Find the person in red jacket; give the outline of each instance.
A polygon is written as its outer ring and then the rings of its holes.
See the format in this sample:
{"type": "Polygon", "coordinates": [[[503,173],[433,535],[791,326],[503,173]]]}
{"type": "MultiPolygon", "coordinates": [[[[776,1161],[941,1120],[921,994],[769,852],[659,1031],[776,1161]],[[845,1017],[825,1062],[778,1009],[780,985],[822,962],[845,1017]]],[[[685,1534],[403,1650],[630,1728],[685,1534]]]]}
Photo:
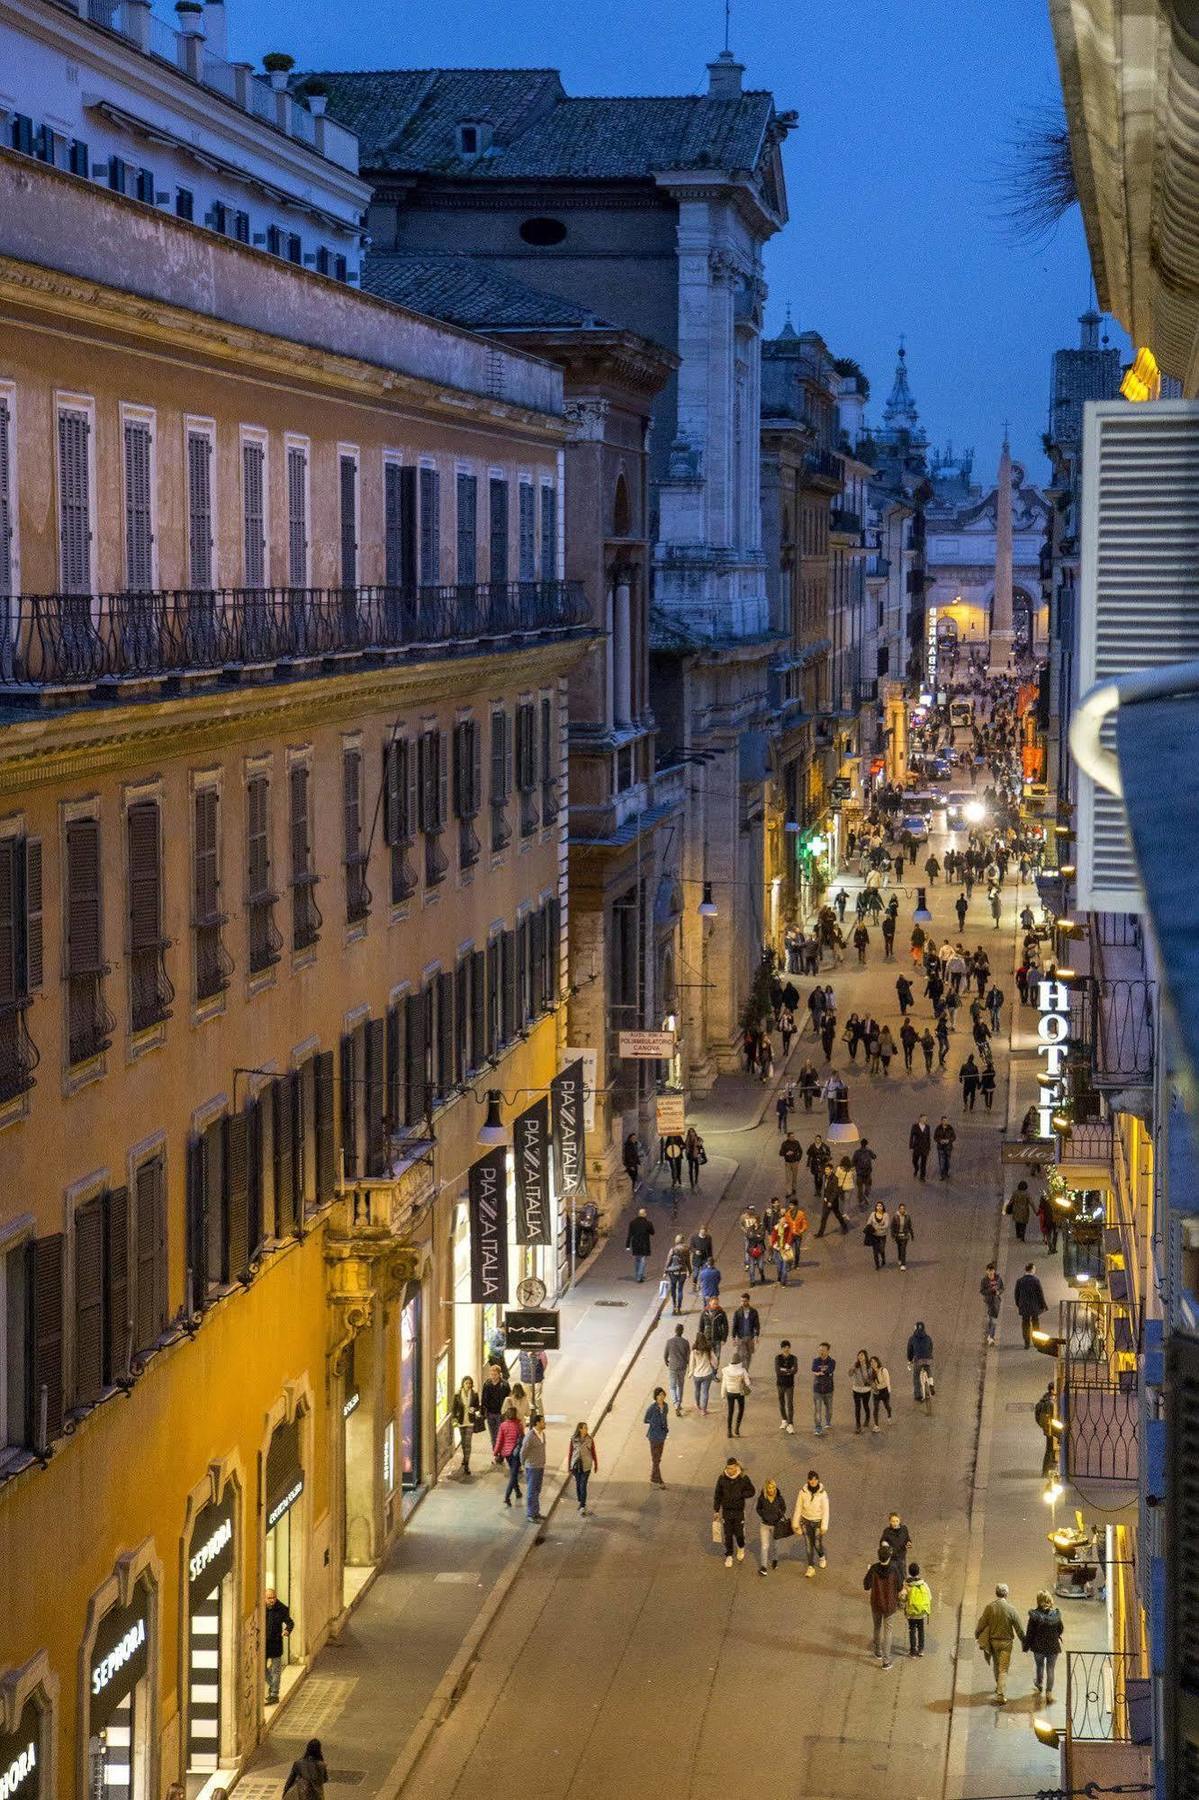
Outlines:
{"type": "Polygon", "coordinates": [[[504,1506],[511,1506],[513,1495],[519,1500],[522,1496],[520,1481],[520,1449],[523,1436],[523,1428],[510,1398],[504,1405],[502,1417],[496,1433],[494,1459],[497,1465],[506,1463],[509,1470],[509,1478],[504,1497],[504,1506]]]}

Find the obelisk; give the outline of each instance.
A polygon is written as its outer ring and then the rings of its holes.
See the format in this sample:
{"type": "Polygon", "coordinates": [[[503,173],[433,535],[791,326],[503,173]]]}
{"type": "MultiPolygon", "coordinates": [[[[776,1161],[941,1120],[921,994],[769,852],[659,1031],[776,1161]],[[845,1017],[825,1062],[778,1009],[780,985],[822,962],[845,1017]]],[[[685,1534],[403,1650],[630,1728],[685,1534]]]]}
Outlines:
{"type": "Polygon", "coordinates": [[[1013,624],[1013,573],[1011,457],[1006,424],[998,469],[996,499],[995,575],[991,617],[990,646],[990,664],[992,671],[1001,672],[1009,667],[1014,637],[1013,624]]]}

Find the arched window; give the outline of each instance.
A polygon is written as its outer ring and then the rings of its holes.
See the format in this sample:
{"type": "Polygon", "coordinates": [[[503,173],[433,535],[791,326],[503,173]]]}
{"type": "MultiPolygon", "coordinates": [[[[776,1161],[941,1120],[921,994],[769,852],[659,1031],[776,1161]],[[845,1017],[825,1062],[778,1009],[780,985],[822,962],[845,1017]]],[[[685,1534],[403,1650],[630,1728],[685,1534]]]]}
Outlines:
{"type": "Polygon", "coordinates": [[[614,538],[627,538],[630,533],[630,509],[627,485],[623,473],[617,478],[613,504],[613,519],[612,526],[614,538]]]}

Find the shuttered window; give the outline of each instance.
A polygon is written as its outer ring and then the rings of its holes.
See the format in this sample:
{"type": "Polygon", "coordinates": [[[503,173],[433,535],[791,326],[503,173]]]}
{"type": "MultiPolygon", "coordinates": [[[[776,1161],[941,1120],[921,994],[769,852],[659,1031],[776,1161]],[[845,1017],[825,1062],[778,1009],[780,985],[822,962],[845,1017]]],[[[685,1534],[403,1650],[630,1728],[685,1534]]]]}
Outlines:
{"type": "Polygon", "coordinates": [[[389,461],[384,463],[384,581],[387,586],[398,587],[405,583],[402,482],[403,469],[399,464],[389,461]]]}
{"type": "Polygon", "coordinates": [[[440,580],[440,516],[439,473],[435,468],[422,467],[419,472],[420,552],[420,582],[422,586],[436,586],[440,580]]]}
{"type": "Polygon", "coordinates": [[[247,783],[247,869],[249,948],[250,972],[262,971],[278,961],[281,939],[274,923],[274,907],[277,897],[272,884],[270,848],[270,785],[267,775],[257,775],[247,783]]]}
{"type": "Polygon", "coordinates": [[[161,1154],[138,1166],[134,1180],[135,1279],[132,1314],[134,1323],[134,1348],[143,1353],[156,1343],[165,1328],[167,1313],[166,1220],[165,1167],[161,1154]]]}
{"type": "Polygon", "coordinates": [[[339,459],[339,506],[341,585],[345,588],[353,588],[357,586],[358,530],[357,520],[358,508],[358,465],[356,457],[342,454],[339,459]]]}
{"type": "Polygon", "coordinates": [[[227,987],[231,965],[223,944],[222,929],[226,920],[220,904],[220,793],[215,787],[197,790],[194,796],[194,853],[193,928],[195,936],[196,993],[198,1001],[210,998],[227,987]]]}
{"type": "Polygon", "coordinates": [[[334,1198],[337,1179],[337,1153],[334,1099],[334,1057],[332,1051],[318,1053],[313,1062],[316,1150],[316,1199],[318,1204],[326,1204],[334,1198]]]}
{"type": "Polygon", "coordinates": [[[553,703],[549,697],[543,697],[540,706],[541,721],[540,738],[541,819],[543,826],[549,826],[558,816],[558,798],[557,769],[553,703]]]}
{"type": "Polygon", "coordinates": [[[90,419],[85,411],[65,408],[58,415],[59,529],[60,535],[60,586],[63,593],[89,594],[91,586],[91,566],[90,562],[91,530],[89,455],[90,419]]]}
{"type": "Polygon", "coordinates": [[[74,1371],[73,1402],[75,1406],[86,1406],[98,1400],[104,1386],[104,1292],[103,1211],[101,1198],[97,1196],[76,1210],[74,1225],[74,1278],[75,1301],[74,1324],[74,1371]]]}
{"type": "Polygon", "coordinates": [[[105,1333],[103,1383],[106,1388],[129,1375],[133,1346],[132,1294],[129,1263],[129,1190],[122,1187],[108,1192],[103,1199],[104,1311],[105,1333]]]}
{"type": "Polygon", "coordinates": [[[456,488],[457,502],[457,546],[456,579],[459,585],[474,585],[477,581],[477,481],[473,475],[460,472],[457,476],[456,488]]]}
{"type": "Polygon", "coordinates": [[[383,821],[384,841],[391,851],[390,888],[392,905],[398,905],[410,898],[416,887],[416,876],[409,853],[416,831],[417,798],[416,785],[416,757],[410,739],[396,738],[384,746],[383,757],[384,813],[383,821]]]}
{"type": "Polygon", "coordinates": [[[469,952],[458,963],[454,980],[455,1011],[454,1018],[454,1043],[453,1056],[456,1081],[465,1080],[471,1065],[470,1024],[471,1016],[471,984],[473,976],[472,960],[469,952]]]}
{"type": "Polygon", "coordinates": [[[33,1086],[37,1055],[27,1033],[25,1017],[29,997],[42,980],[41,841],[10,837],[0,840],[0,1103],[18,1096],[33,1086]]]}
{"type": "Polygon", "coordinates": [[[508,482],[504,479],[492,477],[489,482],[489,582],[494,586],[505,586],[508,580],[509,558],[508,482]]]}
{"type": "Polygon", "coordinates": [[[541,504],[540,525],[540,579],[544,582],[557,580],[557,489],[546,482],[540,489],[541,504]]]}
{"type": "Polygon", "coordinates": [[[544,913],[543,940],[545,967],[543,986],[545,1005],[550,1006],[556,1004],[560,996],[561,914],[561,904],[558,896],[552,896],[545,902],[544,913]]]}
{"type": "Polygon", "coordinates": [[[515,1027],[518,1032],[527,1025],[530,1015],[530,986],[529,921],[527,917],[519,921],[515,934],[515,1027]]]}
{"type": "Polygon", "coordinates": [[[294,1139],[294,1086],[289,1075],[275,1079],[273,1086],[273,1149],[276,1216],[275,1235],[281,1239],[295,1232],[299,1216],[294,1139]]]}
{"type": "Polygon", "coordinates": [[[321,920],[314,893],[317,880],[313,858],[314,833],[311,812],[311,771],[305,763],[293,764],[289,774],[291,865],[291,880],[293,904],[293,948],[298,951],[312,946],[318,941],[321,920]]]}
{"type": "Polygon", "coordinates": [[[67,868],[66,877],[67,921],[66,950],[69,1062],[73,1066],[99,1055],[108,1045],[112,1021],[102,1000],[103,979],[99,823],[95,820],[75,820],[68,825],[66,833],[67,868]]]}
{"type": "Polygon", "coordinates": [[[486,957],[484,951],[471,951],[470,956],[470,1001],[469,1044],[467,1065],[472,1072],[482,1067],[488,1054],[487,1037],[487,982],[486,957]]]}
{"type": "Polygon", "coordinates": [[[134,592],[144,592],[153,588],[153,512],[151,478],[151,427],[146,421],[124,421],[125,566],[127,587],[134,592]]]}
{"type": "Polygon", "coordinates": [[[481,806],[480,731],[474,718],[456,723],[453,735],[453,800],[455,815],[459,822],[459,862],[462,869],[471,868],[479,859],[480,841],[473,825],[481,806]]]}
{"type": "Polygon", "coordinates": [[[364,1106],[366,1133],[365,1157],[367,1176],[382,1176],[386,1166],[386,1097],[385,1082],[386,1068],[385,1055],[386,1033],[385,1021],[382,1017],[369,1019],[365,1027],[365,1083],[364,1106]]]}
{"type": "Polygon", "coordinates": [[[523,703],[517,707],[515,722],[515,769],[516,785],[520,798],[520,831],[523,838],[536,830],[539,820],[539,811],[535,797],[538,770],[536,753],[537,727],[536,709],[532,703],[523,703]]]}
{"type": "Polygon", "coordinates": [[[437,885],[444,877],[448,863],[439,843],[446,821],[448,794],[448,769],[444,734],[436,730],[421,732],[417,741],[419,825],[425,836],[425,880],[427,885],[437,885]]]}
{"type": "Polygon", "coordinates": [[[162,880],[160,815],[158,801],[146,800],[130,806],[127,813],[127,865],[132,1028],[135,1032],[148,1028],[169,1016],[171,992],[163,964],[163,954],[166,947],[162,932],[162,880]]]}
{"type": "Polygon", "coordinates": [[[244,582],[247,587],[258,588],[265,586],[266,578],[265,479],[265,449],[262,443],[247,441],[242,443],[243,556],[244,560],[244,582]]]}
{"type": "Polygon", "coordinates": [[[493,853],[502,850],[511,839],[511,829],[507,816],[507,806],[511,790],[511,757],[510,722],[506,710],[492,710],[490,724],[490,772],[491,846],[493,853]]]}
{"type": "Polygon", "coordinates": [[[247,1273],[251,1250],[250,1217],[250,1123],[248,1113],[231,1114],[225,1122],[225,1157],[227,1244],[225,1259],[229,1280],[237,1280],[247,1273]]]}
{"type": "Polygon", "coordinates": [[[31,1399],[33,1416],[31,1435],[35,1448],[43,1449],[62,1433],[64,1397],[63,1340],[64,1306],[64,1240],[61,1233],[35,1240],[32,1258],[33,1327],[31,1399]]]}
{"type": "Polygon", "coordinates": [[[303,446],[289,445],[286,458],[288,518],[288,578],[290,586],[298,589],[308,586],[307,451],[303,446]]]}
{"type": "Polygon", "coordinates": [[[0,395],[0,595],[7,596],[14,591],[14,559],[15,499],[12,480],[13,427],[11,409],[7,398],[0,395]]]}
{"type": "Polygon", "coordinates": [[[428,1112],[428,991],[405,997],[404,1068],[405,1121],[411,1129],[424,1120],[428,1112]]]}
{"type": "Polygon", "coordinates": [[[519,579],[524,582],[533,582],[536,573],[535,502],[534,488],[530,482],[521,482],[519,486],[518,512],[519,534],[518,557],[518,569],[519,579]]]}
{"type": "Polygon", "coordinates": [[[343,753],[343,802],[344,856],[347,923],[361,922],[369,915],[371,896],[367,880],[367,851],[364,838],[363,813],[363,761],[361,749],[349,746],[343,753]]]}
{"type": "Polygon", "coordinates": [[[206,432],[190,431],[187,437],[188,523],[189,579],[192,589],[209,590],[214,586],[212,484],[212,441],[206,432]]]}

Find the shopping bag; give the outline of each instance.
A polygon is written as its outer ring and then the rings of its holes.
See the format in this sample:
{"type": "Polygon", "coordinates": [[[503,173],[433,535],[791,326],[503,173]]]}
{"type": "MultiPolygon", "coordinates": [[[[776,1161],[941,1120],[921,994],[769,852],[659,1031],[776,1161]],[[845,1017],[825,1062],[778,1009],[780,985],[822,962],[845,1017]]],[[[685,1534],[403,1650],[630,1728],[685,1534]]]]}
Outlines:
{"type": "Polygon", "coordinates": [[[783,1517],[775,1524],[773,1534],[776,1541],[794,1536],[794,1526],[789,1518],[783,1517]]]}
{"type": "Polygon", "coordinates": [[[720,1546],[723,1542],[723,1533],[721,1523],[719,1518],[713,1518],[711,1528],[712,1540],[714,1544],[720,1546]]]}
{"type": "Polygon", "coordinates": [[[668,1278],[664,1277],[659,1281],[658,1294],[659,1298],[664,1299],[670,1294],[670,1284],[668,1278]]]}

